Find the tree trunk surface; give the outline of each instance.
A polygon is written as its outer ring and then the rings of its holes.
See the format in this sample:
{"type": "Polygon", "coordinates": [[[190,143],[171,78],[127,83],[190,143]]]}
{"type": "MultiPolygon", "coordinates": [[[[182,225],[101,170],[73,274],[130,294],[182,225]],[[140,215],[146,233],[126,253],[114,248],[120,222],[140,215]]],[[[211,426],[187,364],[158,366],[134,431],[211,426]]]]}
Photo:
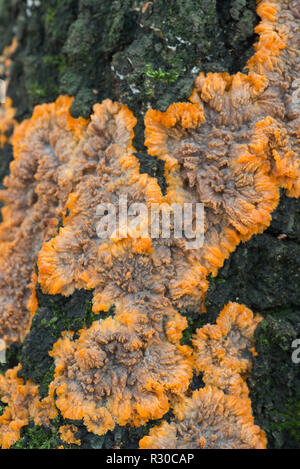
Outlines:
{"type": "MultiPolygon", "coordinates": [[[[75,117],[88,117],[94,104],[108,98],[128,105],[138,119],[133,143],[141,164],[141,171],[158,178],[160,185],[164,187],[163,166],[154,158],[148,159],[144,145],[144,114],[150,107],[164,111],[171,103],[187,101],[199,72],[240,72],[252,54],[255,40],[254,28],[258,21],[255,9],[255,0],[154,0],[150,3],[143,0],[54,0],[34,1],[0,0],[0,49],[4,48],[16,35],[19,46],[14,54],[8,93],[17,109],[17,121],[30,117],[35,105],[53,101],[61,94],[75,96],[70,113],[75,117]]],[[[300,309],[300,201],[286,197],[282,192],[280,203],[273,214],[271,226],[261,235],[254,236],[249,242],[238,246],[215,278],[211,278],[206,301],[207,313],[200,317],[196,311],[189,314],[189,337],[199,326],[215,321],[222,308],[230,301],[242,303],[265,318],[256,329],[256,355],[248,383],[250,387],[253,412],[257,424],[266,431],[269,448],[300,448],[299,434],[300,408],[300,382],[299,369],[291,361],[291,342],[299,335],[300,309]]],[[[30,332],[22,345],[12,346],[8,352],[8,363],[2,370],[22,362],[22,376],[40,385],[40,393],[45,396],[54,371],[53,359],[47,355],[63,330],[78,330],[93,320],[91,309],[92,292],[77,291],[69,297],[44,295],[38,288],[39,308],[34,318],[30,332]]],[[[138,448],[138,442],[156,422],[137,428],[119,427],[101,437],[88,432],[82,423],[77,423],[82,448],[138,448]]],[[[57,447],[59,443],[58,427],[65,421],[58,416],[50,430],[35,426],[31,423],[23,429],[17,448],[46,447],[57,447]]],[[[0,180],[7,174],[13,152],[7,144],[0,156],[0,180]]],[[[195,378],[194,387],[201,386],[201,378],[195,378]]]]}

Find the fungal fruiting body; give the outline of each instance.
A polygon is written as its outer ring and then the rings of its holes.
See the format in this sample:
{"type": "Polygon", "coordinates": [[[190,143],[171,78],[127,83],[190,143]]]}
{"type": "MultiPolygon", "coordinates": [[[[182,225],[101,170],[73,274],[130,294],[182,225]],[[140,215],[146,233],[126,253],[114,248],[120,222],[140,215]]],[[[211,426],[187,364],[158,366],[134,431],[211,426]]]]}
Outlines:
{"type": "Polygon", "coordinates": [[[49,425],[51,419],[52,419],[58,414],[49,396],[40,400],[38,386],[30,381],[24,383],[23,379],[18,377],[18,372],[21,368],[20,365],[7,371],[5,375],[0,375],[0,394],[2,402],[6,405],[4,412],[0,417],[0,445],[3,449],[7,449],[19,440],[21,429],[28,424],[31,419],[37,425],[49,425]]]}
{"type": "Polygon", "coordinates": [[[254,352],[254,340],[253,335],[258,323],[262,318],[258,315],[254,317],[252,311],[242,305],[235,303],[228,303],[220,314],[215,325],[208,324],[197,331],[193,340],[195,351],[195,367],[197,372],[202,372],[205,386],[180,400],[175,405],[173,410],[174,416],[171,422],[163,421],[160,426],[151,428],[148,436],[144,437],[140,442],[140,449],[165,449],[169,448],[180,449],[196,448],[201,449],[246,449],[262,449],[266,447],[266,435],[258,426],[254,424],[246,379],[251,367],[251,359],[254,352]]]}
{"type": "Polygon", "coordinates": [[[3,220],[0,227],[0,296],[1,300],[0,329],[1,337],[8,343],[22,340],[29,329],[35,302],[31,287],[35,284],[34,265],[43,241],[54,235],[65,209],[65,205],[69,194],[84,171],[88,170],[89,162],[78,148],[81,144],[80,137],[86,126],[84,119],[73,120],[68,112],[73,99],[61,97],[54,103],[36,107],[31,119],[24,122],[16,127],[12,141],[14,152],[14,159],[10,166],[10,174],[5,178],[3,183],[6,188],[0,192],[0,201],[5,205],[1,212],[3,220]]]}
{"type": "MultiPolygon", "coordinates": [[[[94,322],[90,328],[82,330],[78,339],[74,341],[71,333],[67,333],[55,344],[51,355],[55,360],[56,367],[54,380],[50,386],[51,393],[57,396],[55,403],[65,418],[83,421],[89,431],[101,435],[114,428],[115,424],[139,426],[151,419],[161,418],[169,409],[171,402],[186,391],[192,376],[193,359],[189,347],[179,345],[179,339],[174,344],[169,338],[165,324],[168,320],[165,314],[152,319],[152,327],[148,318],[142,317],[138,328],[136,317],[130,320],[128,312],[124,318],[109,318],[94,322]]],[[[171,328],[176,320],[176,316],[170,318],[171,328]]]]}
{"type": "Polygon", "coordinates": [[[80,445],[81,444],[81,440],[77,438],[76,437],[76,433],[78,432],[78,428],[74,425],[71,425],[67,424],[69,425],[64,425],[59,428],[60,437],[63,442],[70,444],[80,445]]]}
{"type": "MultiPolygon", "coordinates": [[[[79,288],[94,289],[93,312],[106,310],[123,296],[130,297],[135,302],[139,291],[161,296],[163,303],[166,298],[175,308],[192,307],[204,311],[203,301],[208,284],[206,278],[209,273],[215,274],[240,241],[246,241],[254,234],[260,233],[270,224],[271,214],[279,201],[279,186],[285,187],[290,195],[299,196],[299,158],[296,154],[298,111],[290,112],[286,118],[283,90],[296,81],[288,78],[291,59],[297,71],[299,57],[292,47],[297,37],[297,13],[284,2],[268,3],[264,1],[259,3],[258,13],[263,17],[257,31],[260,35],[255,55],[249,62],[249,75],[237,74],[232,77],[226,74],[199,75],[190,103],[173,104],[165,113],[149,110],[146,116],[146,143],[150,153],[164,160],[167,194],[163,195],[155,179],[139,174],[139,166],[132,147],[133,131],[136,120],[127,107],[108,100],[96,106],[89,122],[70,118],[69,106],[64,106],[62,112],[54,110],[68,98],[60,98],[55,104],[38,107],[31,121],[21,125],[14,135],[15,165],[23,165],[30,152],[30,143],[34,145],[38,129],[31,126],[45,125],[44,136],[56,148],[37,156],[38,166],[30,168],[31,174],[36,173],[33,186],[25,180],[21,183],[32,192],[32,200],[26,204],[40,212],[40,197],[35,187],[40,188],[51,175],[55,178],[52,201],[44,202],[43,212],[52,222],[47,224],[49,232],[35,237],[35,248],[28,254],[28,246],[22,246],[22,266],[28,267],[21,280],[14,281],[10,290],[23,287],[16,299],[7,294],[4,316],[16,317],[16,329],[21,314],[30,325],[30,316],[24,300],[28,301],[29,274],[32,279],[33,264],[42,242],[43,246],[38,256],[39,281],[45,293],[69,295],[79,288]],[[205,214],[204,245],[198,249],[187,249],[186,238],[154,239],[150,237],[124,235],[122,226],[106,240],[98,238],[96,229],[99,218],[97,207],[104,204],[116,206],[121,197],[126,195],[127,203],[163,204],[167,205],[202,202],[205,214]],[[61,132],[62,139],[55,143],[57,129],[44,123],[44,113],[49,116],[48,106],[63,122],[61,132]],[[28,143],[27,153],[20,145],[25,131],[28,143]],[[260,62],[268,44],[270,61],[260,62]],[[47,158],[47,175],[40,167],[43,158],[47,158]],[[53,237],[61,217],[64,223],[57,236],[53,237]],[[285,17],[286,25],[283,29],[278,23],[285,17]],[[43,182],[38,186],[36,180],[43,176],[43,182]],[[55,206],[54,214],[50,211],[52,202],[55,206]]],[[[0,197],[7,205],[4,210],[10,213],[9,204],[13,175],[17,170],[12,165],[12,173],[6,182],[10,191],[0,197]]],[[[7,223],[11,224],[8,214],[4,219],[3,230],[7,223]]],[[[10,340],[19,340],[16,331],[10,340]]],[[[33,225],[37,230],[38,223],[34,219],[33,225]]],[[[18,200],[14,192],[13,200],[18,200]]]]}
{"type": "Polygon", "coordinates": [[[203,373],[203,380],[205,384],[215,386],[227,393],[239,396],[243,395],[247,396],[247,387],[245,381],[249,374],[251,367],[251,359],[255,352],[253,335],[257,325],[263,319],[258,315],[254,316],[251,310],[242,305],[235,303],[228,303],[221,312],[214,326],[209,324],[198,330],[193,340],[196,357],[195,366],[196,370],[203,373]]]}
{"type": "Polygon", "coordinates": [[[5,144],[10,141],[10,135],[15,127],[16,123],[15,117],[16,111],[13,107],[12,100],[8,97],[6,97],[6,92],[10,77],[10,70],[12,62],[11,57],[15,51],[17,47],[17,40],[13,38],[12,44],[6,47],[0,57],[0,75],[6,79],[3,82],[1,79],[0,88],[0,107],[0,150],[4,148],[5,144]]]}
{"type": "Polygon", "coordinates": [[[5,103],[1,104],[0,111],[0,149],[3,149],[5,145],[9,140],[8,134],[10,133],[12,129],[16,124],[16,122],[14,118],[15,116],[16,111],[13,107],[11,98],[6,98],[5,103]]]}
{"type": "Polygon", "coordinates": [[[258,13],[263,19],[256,29],[259,36],[255,54],[247,63],[248,75],[240,73],[231,76],[226,73],[209,73],[206,77],[202,72],[196,80],[190,103],[174,103],[164,112],[149,110],[146,115],[146,145],[150,154],[158,157],[165,162],[165,174],[169,194],[180,203],[193,201],[203,203],[205,215],[205,242],[200,251],[200,263],[210,273],[215,274],[240,241],[247,241],[252,235],[264,232],[271,220],[271,214],[279,201],[279,188],[284,186],[289,196],[300,197],[299,118],[299,70],[300,66],[299,45],[299,4],[277,0],[258,2],[258,13]]]}
{"type": "Polygon", "coordinates": [[[138,176],[137,162],[131,148],[133,117],[127,109],[125,120],[116,116],[110,129],[108,114],[101,105],[95,107],[88,133],[89,137],[88,150],[97,161],[95,169],[98,176],[96,180],[93,174],[69,198],[70,213],[57,237],[44,244],[39,256],[40,282],[45,292],[69,295],[76,288],[95,288],[94,310],[107,309],[119,295],[138,290],[133,284],[141,265],[144,275],[139,277],[140,289],[161,294],[169,299],[174,307],[198,307],[203,301],[207,285],[206,276],[210,273],[215,274],[240,241],[246,241],[254,234],[263,232],[270,224],[272,212],[279,202],[279,187],[285,187],[290,195],[299,196],[299,158],[297,154],[297,121],[295,114],[291,114],[292,120],[286,123],[285,108],[282,90],[289,86],[287,73],[290,69],[291,53],[283,54],[298,35],[294,30],[297,25],[297,17],[287,4],[260,2],[258,12],[263,18],[257,30],[260,36],[255,55],[249,62],[249,75],[238,74],[232,77],[226,74],[199,75],[190,103],[175,103],[165,112],[149,110],[145,118],[147,147],[150,154],[157,156],[165,162],[165,176],[167,184],[167,195],[163,196],[157,184],[147,176],[138,176]],[[110,202],[126,192],[129,202],[162,203],[203,203],[205,215],[204,244],[201,248],[189,250],[185,238],[167,240],[118,238],[118,234],[108,243],[95,239],[97,203],[110,202]],[[259,62],[268,45],[270,60],[266,69],[259,62]],[[280,17],[287,19],[287,27],[283,30],[279,26],[280,17]],[[110,279],[117,280],[118,287],[110,287],[110,279]],[[121,155],[116,155],[116,148],[120,149],[121,155]],[[76,265],[71,262],[77,254],[76,265]],[[71,261],[67,258],[72,250],[71,261]],[[112,142],[116,142],[116,147],[112,148],[112,142]],[[114,135],[109,137],[112,128],[114,135]],[[114,298],[110,297],[113,288],[114,298]],[[277,9],[280,13],[277,21],[277,9]]]}
{"type": "MultiPolygon", "coordinates": [[[[75,190],[71,192],[66,207],[69,213],[64,219],[63,226],[56,237],[45,243],[39,257],[39,279],[44,290],[51,294],[60,293],[68,296],[77,288],[84,288],[89,289],[98,287],[100,291],[96,291],[95,296],[99,297],[101,289],[111,282],[112,278],[116,279],[116,285],[119,284],[117,270],[126,268],[131,253],[140,248],[141,252],[149,252],[151,248],[151,243],[144,242],[144,247],[134,239],[120,236],[116,231],[107,239],[103,239],[97,236],[97,223],[100,217],[96,208],[102,204],[118,204],[118,196],[126,195],[129,202],[145,202],[145,190],[149,177],[139,177],[139,166],[136,159],[133,155],[134,150],[131,144],[136,119],[126,106],[106,100],[100,105],[96,105],[86,132],[85,143],[82,150],[90,163],[90,167],[75,190]],[[105,279],[105,272],[111,269],[115,271],[110,278],[105,279]],[[120,259],[120,265],[114,267],[113,259],[120,259]],[[72,262],[72,269],[68,268],[72,262]]],[[[97,303],[94,309],[98,310],[97,303]]]]}
{"type": "MultiPolygon", "coordinates": [[[[94,106],[90,120],[73,119],[70,114],[71,98],[61,97],[54,103],[36,107],[32,118],[16,127],[12,140],[14,155],[10,175],[4,179],[5,190],[0,192],[3,221],[0,226],[0,333],[8,345],[23,340],[38,305],[34,289],[38,281],[44,293],[69,296],[77,289],[93,290],[93,313],[99,313],[99,320],[80,331],[78,337],[68,330],[55,344],[51,353],[55,363],[55,376],[50,386],[47,416],[52,419],[54,402],[64,418],[83,421],[89,431],[101,435],[119,425],[143,425],[150,419],[161,418],[170,408],[174,410],[175,420],[151,431],[141,442],[141,447],[221,447],[260,448],[266,445],[264,433],[253,423],[246,379],[250,371],[253,348],[253,332],[260,319],[245,307],[230,303],[221,314],[215,326],[204,326],[193,338],[194,351],[180,343],[187,321],[176,311],[181,308],[203,311],[208,274],[215,274],[238,243],[266,230],[279,199],[279,188],[284,187],[290,197],[300,196],[299,131],[299,4],[292,1],[258,1],[258,13],[262,19],[256,30],[259,35],[255,53],[247,65],[249,73],[198,75],[189,103],[173,103],[166,112],[149,110],[145,119],[148,153],[164,160],[167,189],[164,195],[156,180],[139,172],[139,165],[132,143],[136,118],[125,105],[106,100],[94,106]],[[149,235],[149,211],[152,204],[163,205],[166,211],[173,203],[183,207],[185,203],[205,205],[204,245],[189,250],[186,236],[167,238],[149,235]],[[142,204],[147,208],[139,218],[139,227],[134,224],[134,211],[105,237],[98,235],[104,206],[114,208],[116,215],[121,213],[120,202],[124,198],[127,205],[142,204]],[[205,387],[192,394],[188,389],[194,369],[202,373],[205,387]],[[100,313],[109,309],[115,307],[113,318],[102,319],[100,313]]],[[[32,418],[39,425],[34,409],[40,405],[34,383],[21,384],[16,368],[7,372],[0,382],[2,401],[10,403],[0,420],[1,445],[6,448],[18,440],[20,429],[32,418]],[[25,397],[16,409],[10,395],[15,386],[25,397]]],[[[76,428],[61,426],[62,441],[77,443],[76,428]]]]}
{"type": "MultiPolygon", "coordinates": [[[[43,244],[38,261],[39,281],[45,293],[69,295],[77,288],[94,289],[93,312],[106,310],[124,296],[137,303],[140,294],[143,302],[144,291],[151,296],[160,295],[162,305],[167,298],[177,307],[180,302],[180,298],[186,294],[196,299],[202,296],[207,287],[206,272],[197,259],[197,252],[185,249],[183,239],[153,239],[137,232],[131,233],[131,223],[134,217],[128,212],[128,220],[129,230],[122,234],[123,228],[122,224],[111,234],[109,239],[103,239],[97,235],[97,225],[100,220],[97,207],[109,204],[119,210],[119,201],[125,196],[128,205],[142,203],[148,208],[153,203],[161,204],[169,200],[163,196],[157,181],[145,174],[139,174],[139,163],[133,154],[134,150],[132,146],[133,130],[136,120],[128,108],[107,100],[100,105],[96,105],[90,123],[87,128],[87,139],[83,150],[89,157],[93,168],[70,195],[66,206],[69,212],[58,235],[43,244]]],[[[148,228],[151,219],[146,212],[144,225],[148,228]]]]}
{"type": "Polygon", "coordinates": [[[0,58],[0,72],[1,76],[4,76],[6,80],[6,85],[10,77],[10,73],[12,64],[12,60],[11,58],[15,52],[18,46],[17,38],[13,38],[11,44],[5,47],[0,58]]]}
{"type": "Polygon", "coordinates": [[[159,427],[155,427],[150,430],[149,436],[145,436],[140,442],[140,449],[264,449],[266,445],[265,435],[259,427],[255,425],[252,416],[239,400],[232,396],[228,396],[219,389],[209,386],[193,392],[192,398],[187,398],[184,404],[174,409],[175,419],[172,423],[163,422],[159,427]]]}

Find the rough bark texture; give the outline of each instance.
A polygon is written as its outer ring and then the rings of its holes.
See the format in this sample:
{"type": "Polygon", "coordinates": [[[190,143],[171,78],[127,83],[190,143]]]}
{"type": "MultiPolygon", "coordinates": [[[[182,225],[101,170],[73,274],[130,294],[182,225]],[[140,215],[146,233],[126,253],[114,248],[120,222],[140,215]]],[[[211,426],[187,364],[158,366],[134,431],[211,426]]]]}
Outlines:
{"type": "MultiPolygon", "coordinates": [[[[0,0],[0,49],[10,43],[13,36],[17,36],[19,46],[13,58],[12,76],[8,93],[18,111],[18,121],[29,117],[34,105],[55,100],[59,94],[75,95],[72,111],[73,116],[88,117],[93,104],[107,97],[128,105],[138,119],[134,144],[142,164],[141,170],[157,177],[163,187],[162,165],[153,158],[147,159],[143,142],[143,115],[149,107],[164,110],[173,102],[186,101],[191,92],[194,79],[199,72],[227,71],[233,73],[242,69],[253,51],[252,46],[255,40],[253,29],[256,23],[255,0],[156,0],[149,2],[137,0],[54,0],[36,1],[0,0]]],[[[274,213],[271,226],[264,234],[253,238],[247,243],[239,246],[226,262],[216,278],[210,280],[210,286],[206,300],[207,314],[200,316],[195,312],[180,312],[188,317],[189,327],[183,335],[187,344],[192,334],[198,326],[215,320],[218,313],[228,301],[238,301],[265,317],[256,330],[258,354],[255,359],[249,382],[253,409],[256,421],[267,433],[269,448],[300,448],[300,379],[299,366],[291,362],[292,342],[300,332],[300,202],[282,195],[280,204],[274,213]]],[[[22,376],[41,385],[41,393],[45,394],[53,375],[54,364],[48,353],[64,329],[77,331],[85,324],[90,325],[93,318],[91,310],[91,292],[76,291],[70,298],[44,295],[38,291],[39,307],[30,332],[22,346],[13,346],[8,353],[7,368],[22,362],[22,376]]],[[[134,448],[155,422],[137,429],[119,427],[101,438],[89,433],[77,422],[82,448],[134,448]]],[[[30,425],[23,430],[22,437],[15,448],[56,448],[60,443],[58,429],[63,423],[62,417],[58,417],[50,430],[30,425]]],[[[12,150],[7,145],[0,155],[0,179],[7,173],[12,150]]],[[[201,386],[201,378],[196,378],[193,384],[194,389],[201,386]]]]}

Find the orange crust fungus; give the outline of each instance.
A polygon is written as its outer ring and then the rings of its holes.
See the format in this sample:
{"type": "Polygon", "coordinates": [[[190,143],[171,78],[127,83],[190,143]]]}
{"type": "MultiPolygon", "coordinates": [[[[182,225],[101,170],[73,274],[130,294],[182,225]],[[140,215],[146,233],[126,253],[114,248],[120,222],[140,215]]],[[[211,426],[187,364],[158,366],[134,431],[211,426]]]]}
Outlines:
{"type": "MultiPolygon", "coordinates": [[[[81,444],[81,440],[76,438],[76,433],[78,432],[78,428],[74,425],[72,424],[68,424],[60,427],[59,430],[60,437],[62,441],[68,444],[74,444],[79,445],[81,444]]],[[[59,449],[64,449],[63,447],[61,448],[56,448],[59,449]]]]}
{"type": "MultiPolygon", "coordinates": [[[[193,338],[194,351],[179,344],[188,322],[173,308],[194,308],[203,313],[208,274],[215,274],[238,244],[263,231],[269,226],[272,212],[278,204],[280,186],[292,197],[300,197],[300,103],[299,2],[283,0],[259,0],[257,11],[262,20],[255,30],[259,36],[254,55],[248,62],[245,72],[231,76],[226,73],[199,74],[189,103],[173,103],[166,112],[150,109],[145,116],[146,144],[150,154],[163,160],[167,188],[165,196],[155,179],[139,172],[139,164],[132,144],[136,119],[127,106],[107,100],[95,105],[90,120],[72,118],[69,111],[73,98],[61,97],[54,103],[37,106],[31,118],[16,127],[12,139],[14,158],[0,194],[3,221],[0,226],[0,335],[8,344],[24,340],[37,306],[35,287],[38,281],[44,293],[70,295],[77,289],[93,290],[93,313],[100,313],[115,305],[114,317],[99,320],[79,332],[77,339],[72,332],[65,332],[50,352],[55,361],[55,374],[48,397],[41,401],[38,397],[38,386],[17,377],[18,366],[0,377],[0,397],[7,406],[0,418],[0,444],[6,449],[19,439],[21,429],[31,418],[37,425],[46,424],[56,413],[54,402],[64,418],[83,421],[89,431],[101,435],[119,425],[139,426],[151,419],[161,418],[170,408],[174,410],[175,420],[152,429],[140,442],[140,448],[266,448],[265,434],[254,424],[246,380],[251,368],[251,358],[254,353],[253,333],[260,319],[244,306],[230,303],[222,311],[215,325],[205,325],[193,338]],[[101,215],[97,209],[111,204],[120,215],[120,198],[126,198],[126,204],[144,203],[148,216],[151,204],[163,205],[166,212],[172,204],[200,203],[204,205],[204,245],[195,249],[188,249],[187,238],[146,236],[142,228],[149,229],[150,218],[142,213],[140,231],[132,222],[133,214],[105,239],[97,234],[101,215]],[[194,369],[203,373],[205,387],[191,394],[188,390],[194,369]]],[[[0,120],[0,135],[7,131],[7,123],[14,125],[14,112],[8,99],[0,120]]],[[[60,427],[61,441],[77,444],[76,429],[72,424],[60,427]]],[[[0,136],[0,147],[6,140],[0,136]]]]}
{"type": "Polygon", "coordinates": [[[51,420],[58,414],[49,396],[40,401],[39,395],[38,386],[30,381],[24,383],[22,378],[18,378],[17,374],[21,367],[19,364],[18,366],[7,371],[5,375],[0,375],[0,398],[2,402],[6,404],[5,410],[0,417],[0,446],[4,449],[8,449],[19,440],[21,430],[24,426],[28,425],[30,420],[33,420],[36,425],[44,425],[48,426],[51,420]]]}
{"type": "Polygon", "coordinates": [[[35,107],[32,118],[16,127],[12,140],[14,152],[14,159],[10,166],[10,173],[4,180],[5,190],[0,191],[0,201],[5,205],[2,211],[3,221],[0,226],[0,301],[1,305],[0,320],[0,334],[8,344],[14,341],[22,341],[30,326],[31,318],[36,306],[33,290],[36,280],[34,274],[34,264],[43,241],[56,233],[59,221],[63,214],[68,196],[77,182],[82,176],[83,172],[89,169],[89,160],[81,150],[83,144],[81,140],[87,123],[82,119],[72,119],[69,113],[72,98],[61,97],[54,103],[35,107]]]}
{"type": "MultiPolygon", "coordinates": [[[[4,148],[5,144],[10,140],[7,135],[12,131],[16,124],[15,118],[16,110],[13,108],[12,101],[9,97],[4,96],[5,102],[0,105],[0,150],[4,148]]],[[[11,63],[12,65],[11,57],[15,51],[17,47],[17,40],[13,38],[12,45],[5,47],[3,51],[2,56],[0,56],[0,75],[5,77],[4,84],[4,90],[0,90],[5,93],[9,82],[11,63]]]]}
{"type": "Polygon", "coordinates": [[[264,449],[266,445],[266,438],[264,432],[255,424],[252,416],[239,399],[225,394],[220,390],[211,386],[207,386],[194,392],[191,398],[187,398],[183,404],[177,406],[174,410],[175,420],[170,423],[164,422],[159,426],[151,429],[149,435],[140,440],[140,449],[264,449]]]}
{"type": "Polygon", "coordinates": [[[195,351],[195,367],[198,372],[203,372],[203,379],[205,387],[193,392],[191,397],[188,391],[184,397],[177,401],[173,410],[175,417],[170,423],[163,421],[161,425],[151,429],[149,435],[144,437],[140,442],[140,449],[187,449],[191,448],[204,449],[266,449],[266,437],[264,432],[254,424],[246,379],[251,367],[251,359],[255,352],[253,335],[258,323],[262,318],[258,315],[254,317],[252,312],[243,305],[235,303],[228,303],[218,317],[216,325],[206,325],[198,330],[193,340],[195,351]]]}
{"type": "Polygon", "coordinates": [[[12,101],[11,99],[7,97],[4,104],[0,104],[0,150],[4,148],[5,144],[9,141],[7,135],[16,124],[16,122],[14,118],[16,113],[16,111],[12,106],[12,101]]]}
{"type": "Polygon", "coordinates": [[[164,330],[163,320],[156,319],[151,329],[148,324],[147,337],[144,331],[147,327],[147,319],[142,320],[139,328],[135,319],[131,324],[127,315],[118,319],[109,318],[94,322],[90,328],[81,330],[78,340],[73,340],[73,334],[68,332],[56,343],[50,355],[54,357],[56,366],[54,380],[50,386],[51,395],[56,396],[55,404],[65,418],[76,420],[82,419],[88,430],[99,435],[113,429],[116,424],[137,426],[145,424],[149,419],[161,418],[169,409],[171,403],[185,392],[192,377],[192,368],[193,362],[189,348],[169,341],[164,330]]]}
{"type": "Polygon", "coordinates": [[[208,324],[197,330],[193,343],[196,358],[195,363],[196,370],[203,373],[203,380],[205,384],[215,386],[227,393],[242,397],[248,397],[248,389],[245,381],[249,374],[252,362],[252,358],[255,354],[254,341],[254,332],[258,324],[263,318],[258,315],[254,316],[251,310],[242,305],[230,302],[224,307],[217,320],[215,325],[208,324]]]}
{"type": "MultiPolygon", "coordinates": [[[[140,174],[138,160],[132,153],[136,150],[132,147],[133,131],[136,120],[127,107],[108,100],[95,106],[91,121],[87,128],[87,140],[83,149],[94,162],[94,167],[70,195],[66,206],[69,212],[58,235],[44,244],[38,259],[39,281],[45,293],[69,295],[76,289],[94,289],[93,312],[107,311],[113,303],[124,295],[136,295],[144,291],[154,295],[160,294],[162,303],[167,298],[177,307],[185,303],[180,299],[186,295],[189,299],[189,304],[197,305],[207,288],[206,269],[200,265],[197,251],[187,251],[183,239],[174,239],[150,238],[149,227],[151,219],[148,212],[144,224],[147,229],[147,236],[131,235],[130,231],[122,235],[122,225],[110,235],[110,239],[103,239],[97,236],[97,225],[99,221],[97,206],[105,204],[115,205],[118,214],[118,202],[123,197],[127,197],[128,208],[133,203],[142,203],[149,208],[151,203],[160,204],[171,201],[169,197],[164,198],[156,180],[145,174],[140,174]]],[[[128,225],[133,221],[128,214],[128,225]]]]}
{"type": "MultiPolygon", "coordinates": [[[[91,289],[101,284],[101,276],[112,264],[112,258],[127,258],[134,250],[135,240],[118,238],[118,233],[114,233],[111,240],[97,238],[97,208],[99,204],[114,203],[118,201],[118,193],[128,195],[129,200],[144,201],[143,189],[147,183],[147,177],[139,177],[139,166],[137,160],[132,154],[134,150],[131,144],[136,119],[126,106],[106,100],[101,104],[94,106],[94,113],[91,117],[91,121],[87,128],[86,139],[83,150],[90,160],[90,169],[82,179],[76,188],[70,195],[66,205],[69,215],[64,218],[64,225],[57,236],[45,244],[39,256],[39,279],[45,292],[52,294],[60,293],[68,296],[77,288],[91,289]]],[[[146,252],[151,249],[151,244],[144,243],[146,252]]]]}
{"type": "Polygon", "coordinates": [[[214,276],[225,260],[241,241],[247,241],[251,236],[262,232],[269,226],[272,212],[279,202],[279,187],[285,188],[289,196],[300,197],[300,164],[299,149],[300,113],[299,76],[300,60],[299,5],[281,0],[258,2],[258,13],[263,19],[256,29],[259,39],[255,47],[256,52],[247,64],[248,74],[238,73],[233,76],[223,73],[199,74],[189,103],[172,104],[166,112],[149,110],[145,116],[146,134],[146,145],[150,154],[158,157],[165,162],[165,176],[168,187],[167,195],[177,202],[199,202],[204,204],[205,222],[205,242],[199,253],[199,263],[214,276]]]}
{"type": "Polygon", "coordinates": [[[0,58],[0,75],[5,76],[7,81],[9,79],[10,75],[10,70],[12,63],[11,57],[15,52],[17,48],[18,44],[17,39],[13,38],[12,42],[9,46],[5,47],[0,58]]]}

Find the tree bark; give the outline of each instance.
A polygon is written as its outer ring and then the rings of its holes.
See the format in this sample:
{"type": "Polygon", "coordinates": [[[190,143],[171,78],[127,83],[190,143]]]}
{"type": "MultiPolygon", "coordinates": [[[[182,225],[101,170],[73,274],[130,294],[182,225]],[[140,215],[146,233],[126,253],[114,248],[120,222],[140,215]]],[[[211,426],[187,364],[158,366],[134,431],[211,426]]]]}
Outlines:
{"type": "MultiPolygon", "coordinates": [[[[252,54],[255,37],[253,30],[258,20],[255,11],[255,0],[154,0],[150,3],[143,0],[48,0],[31,2],[12,0],[0,0],[0,48],[6,47],[16,35],[19,45],[13,57],[12,73],[8,93],[17,109],[17,117],[19,121],[30,116],[35,105],[53,101],[62,93],[75,97],[71,112],[74,117],[88,117],[94,104],[108,98],[127,104],[138,119],[134,143],[141,166],[141,171],[155,176],[164,188],[163,167],[155,158],[148,158],[144,144],[144,114],[149,107],[164,110],[173,102],[186,101],[190,95],[195,77],[201,72],[241,71],[252,54]]],[[[202,324],[214,321],[227,301],[238,301],[266,318],[257,329],[257,352],[250,381],[252,404],[256,423],[266,431],[270,448],[300,447],[299,436],[299,373],[291,361],[291,343],[299,331],[300,289],[300,203],[283,195],[274,215],[270,228],[264,233],[239,246],[226,262],[216,278],[211,279],[206,301],[207,313],[200,317],[191,311],[187,338],[202,324]]],[[[7,368],[21,361],[23,377],[41,385],[41,393],[45,394],[53,376],[54,364],[48,353],[64,329],[78,330],[93,320],[90,292],[77,291],[69,298],[45,295],[38,289],[39,308],[24,344],[12,347],[8,354],[7,368]]],[[[137,447],[139,440],[155,422],[145,427],[130,429],[118,427],[101,438],[88,433],[83,425],[77,423],[83,448],[137,447]]],[[[59,441],[57,430],[64,420],[59,416],[52,430],[26,427],[16,447],[31,447],[40,437],[46,446],[55,447],[59,441]]],[[[7,145],[0,155],[0,180],[8,172],[8,163],[12,157],[11,149],[7,145]]],[[[195,379],[194,386],[201,386],[201,380],[195,379]]]]}

